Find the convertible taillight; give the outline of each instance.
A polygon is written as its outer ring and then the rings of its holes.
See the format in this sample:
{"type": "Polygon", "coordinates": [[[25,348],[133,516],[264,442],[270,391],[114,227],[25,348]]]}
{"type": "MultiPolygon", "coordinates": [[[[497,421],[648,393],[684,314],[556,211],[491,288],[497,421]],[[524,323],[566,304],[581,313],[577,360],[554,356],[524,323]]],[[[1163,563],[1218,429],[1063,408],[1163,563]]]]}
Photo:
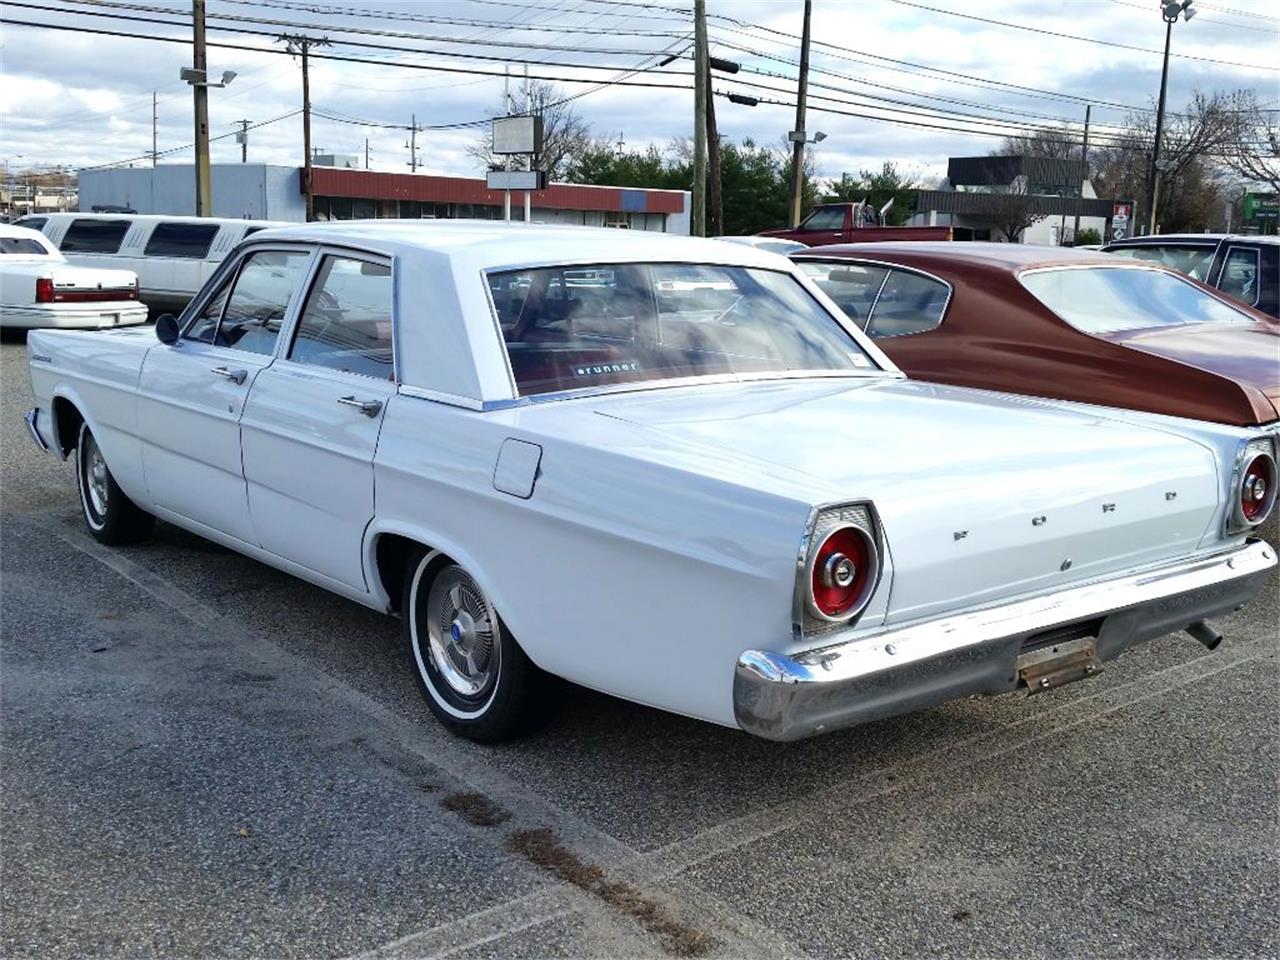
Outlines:
{"type": "Polygon", "coordinates": [[[807,565],[809,585],[809,605],[811,613],[826,621],[841,622],[853,618],[865,607],[878,580],[879,556],[877,546],[865,529],[847,524],[826,532],[811,553],[807,565]]]}
{"type": "Polygon", "coordinates": [[[1260,453],[1253,456],[1248,462],[1243,472],[1240,488],[1240,508],[1242,517],[1251,524],[1257,524],[1265,520],[1274,504],[1276,492],[1276,463],[1267,453],[1260,453]]]}
{"type": "Polygon", "coordinates": [[[1227,525],[1228,534],[1245,532],[1264,522],[1271,513],[1276,503],[1278,475],[1274,442],[1270,439],[1258,438],[1244,445],[1237,461],[1231,515],[1227,525]]]}

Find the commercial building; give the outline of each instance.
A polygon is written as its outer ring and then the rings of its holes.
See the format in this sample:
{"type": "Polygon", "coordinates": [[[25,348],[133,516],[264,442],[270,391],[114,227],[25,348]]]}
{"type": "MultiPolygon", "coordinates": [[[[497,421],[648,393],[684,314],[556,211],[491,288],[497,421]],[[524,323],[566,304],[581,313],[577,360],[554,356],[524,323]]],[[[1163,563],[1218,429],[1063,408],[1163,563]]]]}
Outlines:
{"type": "Polygon", "coordinates": [[[916,212],[909,224],[915,226],[951,226],[972,228],[976,240],[1006,240],[1005,227],[1011,224],[1026,223],[1019,235],[1020,243],[1054,245],[1073,242],[1077,215],[1080,230],[1093,229],[1104,240],[1113,238],[1118,207],[1122,219],[1132,207],[1131,202],[1097,198],[1084,161],[1024,156],[950,157],[947,177],[937,189],[918,191],[916,212]]]}
{"type": "MultiPolygon", "coordinates": [[[[502,219],[504,193],[487,189],[484,180],[413,173],[388,173],[315,165],[313,172],[316,219],[426,218],[502,219]]],[[[690,196],[687,191],[619,188],[554,183],[531,195],[531,219],[536,222],[616,227],[689,234],[690,196]]],[[[125,207],[145,214],[194,215],[194,167],[174,164],[154,167],[81,171],[80,176],[80,210],[87,211],[97,207],[125,207]]],[[[265,164],[215,164],[212,168],[213,216],[303,222],[305,211],[300,168],[265,164]]],[[[524,194],[512,193],[512,219],[524,219],[524,194]]]]}

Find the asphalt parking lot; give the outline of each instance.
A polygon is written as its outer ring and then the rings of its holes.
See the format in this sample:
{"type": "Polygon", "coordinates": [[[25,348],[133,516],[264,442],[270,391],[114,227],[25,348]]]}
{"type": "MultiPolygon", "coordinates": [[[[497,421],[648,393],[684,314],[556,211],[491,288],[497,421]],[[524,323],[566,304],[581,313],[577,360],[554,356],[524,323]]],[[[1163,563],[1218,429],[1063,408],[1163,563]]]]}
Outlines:
{"type": "Polygon", "coordinates": [[[1161,638],[1111,663],[1099,678],[1037,696],[973,700],[797,744],[778,745],[575,689],[557,721],[537,737],[493,749],[459,741],[436,727],[401,658],[398,623],[163,524],[150,544],[104,549],[82,532],[69,466],[38,452],[20,423],[30,397],[22,344],[1,346],[3,500],[0,520],[1,956],[717,957],[1274,957],[1280,938],[1280,733],[1279,586],[1274,578],[1263,600],[1218,624],[1228,640],[1212,654],[1185,635],[1161,638]]]}

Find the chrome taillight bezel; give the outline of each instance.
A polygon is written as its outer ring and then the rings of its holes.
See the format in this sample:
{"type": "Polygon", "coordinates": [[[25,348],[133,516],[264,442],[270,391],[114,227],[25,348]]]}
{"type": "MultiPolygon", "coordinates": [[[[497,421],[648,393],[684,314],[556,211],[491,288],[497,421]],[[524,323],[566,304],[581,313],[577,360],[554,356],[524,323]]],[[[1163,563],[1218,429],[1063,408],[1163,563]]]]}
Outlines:
{"type": "Polygon", "coordinates": [[[1280,435],[1254,438],[1243,443],[1237,455],[1229,489],[1230,500],[1225,531],[1229,535],[1235,535],[1255,529],[1266,522],[1274,512],[1280,480],[1280,435]],[[1265,504],[1260,514],[1254,520],[1246,517],[1243,510],[1243,487],[1248,466],[1259,456],[1264,457],[1269,463],[1272,481],[1265,495],[1265,504]]]}
{"type": "Polygon", "coordinates": [[[885,551],[879,518],[872,503],[866,500],[821,504],[811,510],[797,555],[793,610],[793,633],[797,639],[820,637],[855,625],[877,593],[885,568],[885,551]],[[865,537],[873,568],[856,603],[845,613],[836,617],[827,616],[816,604],[812,595],[813,566],[820,548],[833,533],[843,528],[852,528],[865,537]]]}

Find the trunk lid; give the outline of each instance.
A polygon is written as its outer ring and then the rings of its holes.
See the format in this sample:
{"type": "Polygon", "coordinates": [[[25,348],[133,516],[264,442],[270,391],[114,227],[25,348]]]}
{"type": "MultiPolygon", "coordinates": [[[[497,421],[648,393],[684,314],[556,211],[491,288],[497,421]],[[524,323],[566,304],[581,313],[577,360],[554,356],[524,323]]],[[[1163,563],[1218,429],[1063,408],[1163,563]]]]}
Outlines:
{"type": "Polygon", "coordinates": [[[1194,551],[1217,513],[1219,490],[1215,457],[1207,447],[1160,429],[1133,425],[1031,399],[912,381],[840,379],[738,384],[601,397],[589,401],[596,413],[662,433],[666,439],[731,452],[748,478],[768,474],[770,483],[791,482],[790,493],[816,503],[871,498],[881,518],[894,569],[888,619],[894,622],[1065,585],[1194,551]]]}

